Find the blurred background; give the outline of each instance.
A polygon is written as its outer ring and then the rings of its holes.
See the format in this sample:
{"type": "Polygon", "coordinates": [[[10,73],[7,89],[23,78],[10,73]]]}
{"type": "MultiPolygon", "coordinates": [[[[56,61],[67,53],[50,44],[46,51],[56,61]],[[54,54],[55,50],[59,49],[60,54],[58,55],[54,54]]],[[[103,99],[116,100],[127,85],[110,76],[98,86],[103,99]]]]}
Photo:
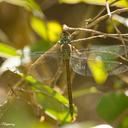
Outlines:
{"type": "MultiPolygon", "coordinates": [[[[69,109],[67,106],[67,99],[63,95],[66,89],[64,75],[60,76],[57,82],[56,93],[49,85],[48,87],[44,85],[46,83],[38,83],[38,75],[34,80],[31,78],[27,78],[23,81],[24,76],[26,76],[31,64],[33,64],[39,56],[50,49],[51,47],[55,45],[60,38],[60,34],[62,33],[62,25],[65,24],[70,27],[81,27],[86,28],[88,24],[93,23],[92,19],[100,13],[105,8],[105,0],[30,0],[0,0],[0,75],[0,128],[55,128],[59,127],[66,128],[109,128],[111,126],[115,128],[128,128],[128,95],[127,84],[128,82],[127,71],[119,75],[108,76],[106,80],[99,79],[103,82],[98,81],[93,73],[92,77],[88,76],[87,77],[81,76],[75,73],[72,73],[72,83],[74,102],[77,108],[77,115],[75,123],[72,123],[70,116],[64,119],[66,113],[69,109]],[[40,94],[33,94],[32,92],[37,91],[37,89],[43,91],[43,96],[40,94]],[[13,86],[23,87],[24,90],[13,90],[13,86]],[[42,53],[40,54],[33,54],[35,53],[42,53]],[[100,125],[102,124],[109,124],[107,125],[100,125]],[[64,125],[68,123],[70,125],[64,125]]],[[[95,45],[121,45],[122,41],[111,38],[98,38],[86,41],[82,41],[73,45],[78,49],[83,49],[95,45]]],[[[128,29],[128,10],[114,15],[112,20],[117,26],[121,33],[127,33],[128,29]]],[[[118,33],[109,19],[105,19],[98,23],[93,25],[90,29],[101,31],[107,33],[118,33]]],[[[118,9],[124,9],[128,7],[128,3],[127,0],[109,0],[109,3],[115,2],[110,8],[112,12],[118,9]]],[[[52,67],[54,59],[53,62],[47,64],[44,71],[49,75],[50,73],[54,75],[52,67]]],[[[84,32],[80,32],[74,36],[74,39],[84,38],[89,36],[91,36],[84,32]]],[[[101,16],[106,15],[107,11],[105,10],[101,16]]],[[[112,51],[109,48],[108,51],[112,51]]],[[[35,71],[33,76],[36,74],[35,71]]]]}

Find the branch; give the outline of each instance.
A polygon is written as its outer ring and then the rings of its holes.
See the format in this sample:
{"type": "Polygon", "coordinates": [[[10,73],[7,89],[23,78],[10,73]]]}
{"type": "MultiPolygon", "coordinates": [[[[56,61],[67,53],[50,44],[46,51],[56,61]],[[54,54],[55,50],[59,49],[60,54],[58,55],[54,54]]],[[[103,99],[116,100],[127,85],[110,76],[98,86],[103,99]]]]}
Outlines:
{"type": "MultiPolygon", "coordinates": [[[[104,15],[100,17],[92,23],[90,23],[87,27],[87,28],[91,28],[102,21],[107,18],[109,18],[108,14],[104,15]]],[[[124,8],[122,9],[118,9],[112,12],[111,11],[111,15],[118,14],[125,12],[127,12],[128,10],[128,8],[124,8]]]]}
{"type": "MultiPolygon", "coordinates": [[[[95,16],[91,21],[91,23],[98,19],[104,12],[105,12],[106,8],[105,6],[100,12],[100,13],[95,16]]],[[[114,1],[110,3],[110,7],[111,6],[120,0],[114,0],[114,1]]]]}
{"type": "MultiPolygon", "coordinates": [[[[78,43],[81,39],[81,41],[85,40],[83,41],[96,38],[101,37],[99,38],[103,37],[101,38],[109,37],[121,40],[120,37],[120,35],[124,37],[127,37],[128,35],[128,33],[124,34],[119,34],[121,35],[117,34],[112,34],[106,33],[99,31],[91,29],[83,28],[77,28],[69,27],[66,25],[64,25],[63,28],[65,31],[85,31],[85,32],[97,34],[96,36],[86,38],[80,39],[79,39],[78,43]]],[[[127,40],[126,38],[125,40],[127,40]]],[[[75,40],[74,42],[76,42],[75,40]]]]}
{"type": "MultiPolygon", "coordinates": [[[[115,39],[120,40],[120,37],[117,37],[120,35],[116,34],[108,34],[104,35],[101,35],[93,36],[85,38],[75,39],[77,40],[72,40],[71,43],[75,43],[78,42],[92,40],[90,39],[103,38],[110,37],[115,39]]],[[[123,36],[128,35],[128,34],[122,34],[123,36]]],[[[128,41],[128,39],[124,38],[125,41],[128,41]]]]}
{"type": "Polygon", "coordinates": [[[120,38],[120,40],[124,46],[125,54],[126,58],[127,56],[127,50],[125,41],[122,35],[121,36],[121,32],[113,21],[112,19],[112,15],[110,10],[110,6],[109,5],[108,0],[106,0],[106,6],[109,18],[112,24],[120,38]]]}

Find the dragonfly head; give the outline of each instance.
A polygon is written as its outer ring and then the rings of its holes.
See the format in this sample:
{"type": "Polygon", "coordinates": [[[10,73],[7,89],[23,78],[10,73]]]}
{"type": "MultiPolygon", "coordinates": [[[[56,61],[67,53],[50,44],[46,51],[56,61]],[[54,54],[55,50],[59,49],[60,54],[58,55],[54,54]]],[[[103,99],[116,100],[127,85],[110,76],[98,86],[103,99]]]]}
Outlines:
{"type": "Polygon", "coordinates": [[[59,42],[60,45],[65,44],[70,44],[71,38],[70,33],[69,33],[65,31],[63,31],[63,33],[61,35],[59,42]]]}

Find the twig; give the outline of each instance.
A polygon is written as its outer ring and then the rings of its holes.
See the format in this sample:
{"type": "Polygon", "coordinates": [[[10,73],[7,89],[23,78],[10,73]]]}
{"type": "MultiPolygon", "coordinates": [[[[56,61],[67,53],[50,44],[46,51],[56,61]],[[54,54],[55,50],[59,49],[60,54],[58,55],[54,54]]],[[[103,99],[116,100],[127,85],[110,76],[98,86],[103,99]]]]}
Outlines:
{"type": "MultiPolygon", "coordinates": [[[[100,17],[93,22],[89,24],[88,25],[86,28],[76,28],[66,27],[68,26],[64,27],[63,27],[65,31],[66,28],[66,31],[71,30],[72,31],[76,31],[74,32],[73,33],[73,34],[77,32],[78,34],[79,32],[77,31],[84,31],[97,34],[105,35],[106,37],[106,33],[105,33],[98,31],[90,29],[88,29],[94,26],[102,21],[107,18],[109,18],[108,14],[107,14],[105,15],[104,15],[100,17]]],[[[111,15],[118,14],[128,11],[128,8],[124,8],[122,9],[118,9],[112,12],[111,11],[111,15]]],[[[114,38],[116,37],[111,37],[113,38],[114,38]]],[[[110,37],[112,36],[108,36],[110,37]]]]}
{"type": "Polygon", "coordinates": [[[105,38],[105,36],[103,35],[99,35],[97,36],[93,36],[85,38],[75,39],[77,40],[72,40],[71,43],[82,42],[80,41],[85,41],[97,38],[105,38]]]}
{"type": "MultiPolygon", "coordinates": [[[[106,8],[105,6],[100,12],[99,14],[94,17],[91,21],[91,23],[98,19],[104,12],[105,12],[106,8]]],[[[109,4],[111,6],[117,2],[121,0],[116,0],[112,2],[109,4]]]]}
{"type": "MultiPolygon", "coordinates": [[[[72,40],[71,43],[74,43],[83,41],[87,41],[93,39],[100,38],[104,38],[109,37],[120,40],[120,38],[116,36],[119,34],[108,34],[106,35],[101,35],[93,36],[85,38],[75,39],[77,40],[72,40]]],[[[126,41],[128,41],[128,39],[123,39],[126,41]]],[[[127,33],[127,35],[128,35],[128,34],[127,33]]]]}
{"type": "Polygon", "coordinates": [[[106,0],[106,6],[108,14],[108,15],[113,26],[118,34],[119,34],[120,40],[122,43],[124,47],[125,55],[127,58],[127,51],[126,44],[122,35],[121,36],[121,32],[113,21],[112,18],[112,16],[109,5],[108,0],[106,0]]]}
{"type": "MultiPolygon", "coordinates": [[[[99,37],[104,37],[104,38],[107,37],[116,38],[117,40],[117,37],[120,41],[119,34],[110,34],[99,31],[91,29],[83,28],[75,28],[69,27],[66,25],[65,24],[63,28],[65,29],[63,30],[70,31],[84,31],[89,33],[93,33],[99,35],[99,37]],[[101,35],[102,35],[103,36],[101,36],[101,35]]],[[[128,33],[124,34],[121,34],[121,36],[125,36],[123,37],[128,36],[128,33]]],[[[98,38],[96,37],[94,36],[94,38],[98,38]]],[[[90,37],[89,36],[89,38],[90,38],[90,37]]]]}
{"type": "MultiPolygon", "coordinates": [[[[104,19],[109,18],[108,14],[104,15],[100,17],[92,23],[88,24],[87,28],[91,28],[92,27],[104,20],[104,19]]],[[[128,10],[128,8],[124,8],[122,9],[118,9],[112,12],[111,11],[111,15],[118,14],[125,12],[127,12],[128,10]]]]}
{"type": "Polygon", "coordinates": [[[81,28],[77,28],[69,27],[66,25],[64,25],[63,28],[65,31],[85,31],[90,33],[101,34],[105,34],[102,32],[91,29],[81,28]]]}
{"type": "Polygon", "coordinates": [[[112,16],[109,5],[108,0],[106,0],[106,7],[109,18],[113,17],[112,16]]]}

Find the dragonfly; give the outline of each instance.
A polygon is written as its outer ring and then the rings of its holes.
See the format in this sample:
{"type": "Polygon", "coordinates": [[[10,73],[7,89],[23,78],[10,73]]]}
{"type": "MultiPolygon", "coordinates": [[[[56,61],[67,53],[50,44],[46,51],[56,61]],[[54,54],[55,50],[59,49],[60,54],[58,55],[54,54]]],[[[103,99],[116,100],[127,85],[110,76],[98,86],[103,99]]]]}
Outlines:
{"type": "Polygon", "coordinates": [[[117,75],[125,72],[128,71],[128,62],[125,56],[123,55],[126,53],[124,49],[126,48],[122,45],[98,46],[91,47],[87,49],[81,49],[79,50],[72,46],[71,42],[72,42],[70,33],[63,31],[62,35],[60,39],[57,44],[56,44],[49,50],[45,53],[43,54],[31,65],[29,73],[35,78],[44,84],[53,85],[57,82],[57,77],[64,71],[61,69],[65,68],[66,76],[61,77],[65,77],[67,88],[69,104],[69,110],[72,118],[74,110],[73,105],[72,89],[71,74],[72,70],[76,73],[83,76],[90,76],[92,75],[90,71],[89,69],[88,71],[88,62],[93,60],[94,64],[96,60],[101,60],[104,64],[104,68],[109,75],[117,75]],[[53,72],[48,72],[51,70],[53,72]],[[60,66],[63,65],[65,66],[60,66]]]}

